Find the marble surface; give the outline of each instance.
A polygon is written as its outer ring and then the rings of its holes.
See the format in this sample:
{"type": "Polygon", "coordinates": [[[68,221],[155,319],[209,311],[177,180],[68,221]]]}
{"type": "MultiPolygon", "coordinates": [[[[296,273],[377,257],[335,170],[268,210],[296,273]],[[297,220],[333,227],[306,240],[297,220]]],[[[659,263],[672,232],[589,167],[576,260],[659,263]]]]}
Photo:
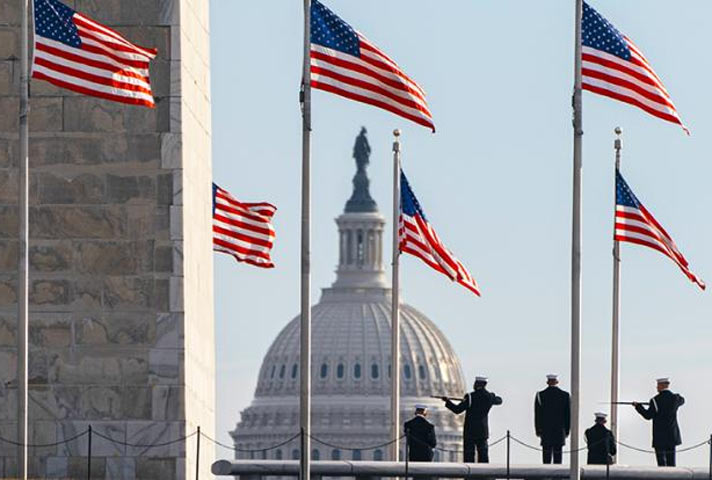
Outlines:
{"type": "MultiPolygon", "coordinates": [[[[30,436],[35,443],[52,443],[82,432],[89,427],[115,441],[92,437],[92,478],[183,479],[195,472],[195,440],[154,448],[123,445],[161,443],[192,433],[198,426],[214,435],[214,368],[211,229],[211,150],[208,0],[69,0],[65,3],[98,21],[112,27],[139,45],[158,48],[158,56],[150,65],[156,108],[150,109],[118,104],[65,91],[45,82],[33,81],[30,120],[30,368],[30,436]]],[[[15,437],[16,386],[17,218],[17,159],[18,65],[9,57],[18,56],[19,2],[0,2],[0,112],[0,168],[0,436],[15,437]]],[[[31,475],[44,478],[84,478],[87,467],[87,443],[85,437],[64,445],[43,449],[30,459],[31,475]]],[[[0,442],[0,478],[16,473],[15,450],[0,442]]],[[[210,478],[211,445],[204,441],[201,478],[210,478]]]]}

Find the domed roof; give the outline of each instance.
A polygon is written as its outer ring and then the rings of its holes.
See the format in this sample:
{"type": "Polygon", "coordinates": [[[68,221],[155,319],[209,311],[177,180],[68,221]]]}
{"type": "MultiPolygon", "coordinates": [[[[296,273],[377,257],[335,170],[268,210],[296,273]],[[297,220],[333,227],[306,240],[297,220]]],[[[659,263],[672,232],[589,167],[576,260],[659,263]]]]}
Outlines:
{"type": "MultiPolygon", "coordinates": [[[[313,395],[343,395],[358,394],[386,396],[390,395],[390,292],[385,289],[380,295],[374,293],[334,298],[327,289],[322,301],[312,308],[312,369],[313,395]]],[[[461,395],[465,388],[458,360],[444,335],[425,315],[409,305],[401,305],[401,395],[425,398],[430,395],[461,395]]],[[[299,316],[286,326],[274,341],[263,361],[255,397],[298,395],[299,383],[299,316]]]]}
{"type": "MultiPolygon", "coordinates": [[[[348,203],[343,214],[336,219],[339,230],[339,262],[336,279],[330,288],[324,289],[319,303],[312,307],[311,339],[312,357],[312,425],[314,434],[335,444],[365,446],[382,442],[390,436],[388,428],[391,387],[391,293],[383,265],[383,232],[385,221],[368,193],[368,179],[365,172],[369,150],[364,130],[356,141],[359,153],[353,198],[368,199],[374,208],[355,208],[356,202],[348,203]]],[[[433,406],[429,418],[437,427],[439,445],[452,449],[459,445],[462,417],[446,412],[439,400],[431,399],[431,395],[461,396],[466,390],[459,361],[446,338],[436,325],[422,313],[407,304],[401,304],[400,332],[401,354],[400,364],[401,416],[411,415],[416,402],[433,406]]],[[[261,365],[254,401],[241,414],[241,421],[231,435],[240,449],[260,448],[282,441],[298,431],[300,328],[298,315],[286,325],[271,345],[261,365]]],[[[368,454],[374,459],[382,459],[382,451],[378,449],[368,454]]],[[[316,445],[312,454],[318,456],[323,445],[316,445]]],[[[279,450],[273,454],[279,459],[283,453],[279,450]]],[[[457,457],[452,451],[449,458],[454,461],[457,457]]]]}

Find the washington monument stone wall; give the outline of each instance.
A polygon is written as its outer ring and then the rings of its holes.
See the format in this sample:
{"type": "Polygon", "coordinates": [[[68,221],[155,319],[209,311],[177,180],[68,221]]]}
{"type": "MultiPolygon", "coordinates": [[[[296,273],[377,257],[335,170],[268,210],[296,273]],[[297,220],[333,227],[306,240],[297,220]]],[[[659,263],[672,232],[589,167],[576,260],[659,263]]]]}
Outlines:
{"type": "MultiPolygon", "coordinates": [[[[158,444],[193,432],[199,424],[208,435],[214,435],[214,352],[211,229],[211,149],[208,0],[64,0],[70,6],[114,28],[139,45],[159,48],[159,57],[151,63],[151,78],[158,105],[155,109],[121,105],[64,91],[37,80],[31,83],[30,148],[30,442],[51,443],[84,431],[90,423],[95,431],[123,443],[158,444]]],[[[17,162],[20,0],[1,0],[0,5],[0,436],[13,439],[16,434],[16,364],[17,162]]],[[[94,437],[92,473],[95,478],[185,479],[195,475],[195,439],[159,448],[136,448],[94,437]]],[[[86,478],[87,447],[85,438],[64,446],[30,449],[30,475],[41,478],[86,478]]],[[[0,442],[0,477],[11,478],[16,472],[15,447],[0,442]]],[[[201,442],[201,478],[208,478],[214,452],[210,443],[201,442]]]]}

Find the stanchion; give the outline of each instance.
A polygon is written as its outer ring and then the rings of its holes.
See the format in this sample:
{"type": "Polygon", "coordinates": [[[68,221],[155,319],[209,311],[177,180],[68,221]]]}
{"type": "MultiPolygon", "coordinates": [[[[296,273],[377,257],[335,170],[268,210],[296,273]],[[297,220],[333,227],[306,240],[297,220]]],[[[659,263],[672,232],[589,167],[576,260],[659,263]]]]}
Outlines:
{"type": "Polygon", "coordinates": [[[709,440],[710,448],[710,459],[709,464],[710,462],[709,469],[709,480],[712,480],[712,435],[710,435],[710,442],[709,440]]]}
{"type": "MultiPolygon", "coordinates": [[[[406,430],[405,437],[406,442],[405,443],[405,480],[408,480],[408,476],[409,456],[409,432],[410,431],[406,430]]],[[[396,440],[396,445],[398,444],[398,440],[396,440]]]]}
{"type": "Polygon", "coordinates": [[[511,435],[510,430],[507,430],[506,437],[506,476],[507,480],[511,479],[510,478],[510,455],[511,439],[511,435]]]}
{"type": "Polygon", "coordinates": [[[88,427],[88,439],[87,462],[87,480],[91,480],[91,469],[92,447],[92,427],[90,424],[88,427]]]}
{"type": "Polygon", "coordinates": [[[196,455],[196,469],[195,480],[199,480],[199,468],[200,450],[200,446],[201,430],[199,425],[197,428],[196,455]]]}
{"type": "Polygon", "coordinates": [[[606,435],[605,439],[606,457],[606,480],[609,480],[610,476],[610,466],[612,458],[610,454],[610,437],[606,435]]]}

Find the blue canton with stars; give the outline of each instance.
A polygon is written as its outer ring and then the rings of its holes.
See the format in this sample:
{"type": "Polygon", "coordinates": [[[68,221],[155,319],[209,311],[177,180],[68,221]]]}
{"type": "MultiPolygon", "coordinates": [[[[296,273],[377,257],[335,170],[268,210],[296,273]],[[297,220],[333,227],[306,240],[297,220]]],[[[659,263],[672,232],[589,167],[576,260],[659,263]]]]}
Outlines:
{"type": "Polygon", "coordinates": [[[357,34],[353,28],[317,0],[312,0],[311,5],[310,37],[311,43],[319,45],[345,53],[353,56],[360,57],[360,42],[357,34]]]}
{"type": "Polygon", "coordinates": [[[401,170],[400,176],[401,186],[401,211],[405,214],[411,217],[418,215],[425,221],[427,222],[425,215],[418,201],[413,192],[403,171],[401,170]]]}
{"type": "Polygon", "coordinates": [[[583,6],[582,27],[582,45],[589,47],[605,52],[618,57],[624,60],[630,60],[631,56],[631,52],[623,36],[613,25],[594,9],[584,2],[583,6]]]}
{"type": "Polygon", "coordinates": [[[217,191],[219,187],[214,183],[212,183],[212,192],[213,190],[212,199],[212,211],[213,215],[215,214],[216,204],[216,197],[217,191]]]}
{"type": "Polygon", "coordinates": [[[74,47],[79,48],[82,42],[79,36],[78,30],[72,19],[75,12],[70,8],[56,0],[35,0],[34,9],[35,31],[37,35],[74,47]]]}
{"type": "Polygon", "coordinates": [[[616,201],[617,205],[639,209],[641,205],[640,202],[632,191],[627,183],[622,176],[619,171],[616,171],[616,201]]]}

